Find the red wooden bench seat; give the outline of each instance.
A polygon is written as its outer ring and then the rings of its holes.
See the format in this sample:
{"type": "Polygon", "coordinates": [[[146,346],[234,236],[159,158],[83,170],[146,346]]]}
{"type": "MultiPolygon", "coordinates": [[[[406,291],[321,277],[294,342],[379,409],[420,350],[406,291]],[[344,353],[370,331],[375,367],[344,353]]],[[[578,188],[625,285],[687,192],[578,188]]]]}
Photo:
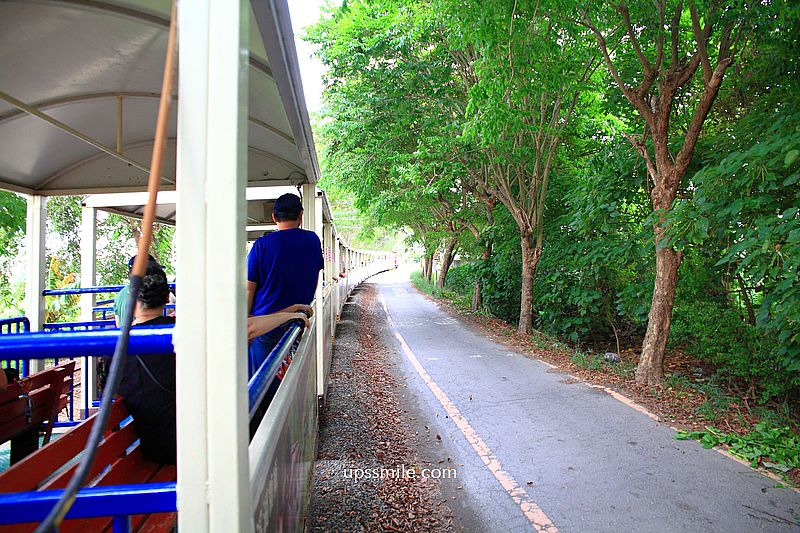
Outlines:
{"type": "MultiPolygon", "coordinates": [[[[176,481],[176,467],[172,465],[162,465],[146,459],[140,451],[132,422],[122,401],[116,401],[113,405],[107,430],[97,452],[96,458],[88,479],[87,486],[134,484],[176,481]]],[[[75,459],[82,451],[96,417],[94,414],[83,423],[73,428],[58,439],[37,451],[24,460],[0,474],[0,493],[59,489],[65,487],[77,466],[75,459]]],[[[158,513],[147,515],[136,515],[131,517],[131,531],[149,532],[170,531],[177,522],[177,513],[158,513]]],[[[112,531],[112,517],[65,520],[61,526],[60,532],[85,531],[112,531]]],[[[29,532],[35,529],[36,524],[19,524],[0,528],[4,532],[29,532]]]]}
{"type": "Polygon", "coordinates": [[[47,423],[44,439],[45,444],[49,442],[53,425],[60,411],[66,407],[73,377],[75,362],[72,361],[50,368],[9,384],[4,392],[0,392],[0,443],[11,441],[11,464],[13,465],[38,448],[39,430],[47,423]]]}

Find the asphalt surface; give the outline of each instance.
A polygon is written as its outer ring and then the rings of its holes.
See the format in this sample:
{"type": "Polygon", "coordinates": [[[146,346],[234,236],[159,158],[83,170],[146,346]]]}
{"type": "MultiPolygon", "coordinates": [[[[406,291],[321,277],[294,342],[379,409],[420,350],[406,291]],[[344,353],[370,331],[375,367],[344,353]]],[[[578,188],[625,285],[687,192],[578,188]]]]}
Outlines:
{"type": "Polygon", "coordinates": [[[449,503],[457,517],[462,515],[465,531],[660,532],[706,531],[713,532],[800,532],[800,494],[713,450],[706,450],[696,441],[675,441],[675,431],[611,397],[608,393],[574,380],[539,361],[491,341],[420,294],[409,284],[407,269],[372,277],[388,316],[382,332],[397,359],[397,368],[415,405],[420,426],[429,427],[449,464],[457,465],[458,495],[449,503]]]}

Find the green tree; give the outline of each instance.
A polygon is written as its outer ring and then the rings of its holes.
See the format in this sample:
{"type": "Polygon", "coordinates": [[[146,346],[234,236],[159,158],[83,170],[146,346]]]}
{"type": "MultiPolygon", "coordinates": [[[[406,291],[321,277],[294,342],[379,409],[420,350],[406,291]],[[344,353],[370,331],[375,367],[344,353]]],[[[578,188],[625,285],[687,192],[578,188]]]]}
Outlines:
{"type": "Polygon", "coordinates": [[[664,355],[668,338],[678,276],[682,255],[665,240],[668,214],[691,163],[696,145],[727,70],[739,50],[748,28],[745,11],[713,4],[659,0],[654,4],[636,3],[629,7],[625,2],[613,3],[601,2],[590,10],[583,10],[581,22],[592,31],[610,74],[625,99],[638,115],[632,122],[643,121],[644,127],[642,133],[623,132],[644,160],[652,183],[650,194],[654,215],[653,228],[656,247],[656,276],[647,329],[636,374],[636,383],[654,385],[662,380],[664,355]]]}
{"type": "Polygon", "coordinates": [[[474,77],[471,81],[465,131],[467,138],[481,148],[489,165],[488,188],[508,210],[518,226],[522,259],[520,309],[518,327],[519,332],[530,332],[533,322],[533,295],[536,267],[542,255],[544,220],[549,182],[553,164],[581,96],[586,89],[599,62],[598,54],[592,55],[585,45],[586,32],[552,17],[547,10],[558,7],[547,2],[440,2],[446,7],[442,10],[451,20],[461,54],[456,57],[469,62],[474,77]]]}

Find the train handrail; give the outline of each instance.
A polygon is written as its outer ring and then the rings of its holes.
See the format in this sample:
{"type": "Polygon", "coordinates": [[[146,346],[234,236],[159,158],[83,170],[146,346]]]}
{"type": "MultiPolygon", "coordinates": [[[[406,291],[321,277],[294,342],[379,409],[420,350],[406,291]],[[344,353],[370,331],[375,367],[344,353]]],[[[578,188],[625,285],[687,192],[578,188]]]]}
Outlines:
{"type": "Polygon", "coordinates": [[[42,330],[51,332],[63,330],[73,331],[77,328],[87,327],[116,327],[116,324],[114,320],[101,320],[97,321],[77,322],[69,322],[47,323],[43,324],[42,330]]]}
{"type": "MultiPolygon", "coordinates": [[[[133,515],[177,511],[177,495],[175,482],[88,487],[78,491],[75,501],[66,518],[68,519],[112,516],[121,518],[133,515]]],[[[38,522],[45,518],[61,495],[62,490],[49,490],[49,491],[6,493],[0,494],[0,524],[4,525],[21,523],[38,522]]]]}
{"type": "MultiPolygon", "coordinates": [[[[109,356],[113,353],[116,340],[120,333],[119,329],[98,329],[100,330],[78,331],[59,333],[43,332],[23,333],[14,335],[0,336],[0,359],[39,359],[52,358],[56,353],[61,357],[96,356],[109,356]]],[[[175,352],[172,341],[173,326],[157,326],[153,327],[132,328],[130,336],[129,355],[143,355],[175,352]]]]}
{"type": "Polygon", "coordinates": [[[272,350],[248,382],[249,416],[251,419],[263,400],[284,359],[291,349],[295,342],[303,332],[304,324],[298,321],[291,324],[289,328],[284,334],[279,342],[272,350]]]}
{"type": "MultiPolygon", "coordinates": [[[[105,286],[97,286],[77,288],[59,289],[46,289],[42,291],[42,296],[78,295],[83,294],[93,294],[119,292],[128,285],[107,285],[105,286]]],[[[176,283],[169,283],[169,287],[174,290],[176,287],[176,283]]]]}
{"type": "Polygon", "coordinates": [[[19,317],[15,317],[0,319],[0,334],[15,334],[30,331],[30,322],[28,318],[24,316],[19,317]],[[18,326],[16,331],[10,331],[10,327],[14,325],[18,326]],[[24,326],[21,332],[19,326],[24,326]],[[7,325],[8,331],[4,330],[7,325]]]}

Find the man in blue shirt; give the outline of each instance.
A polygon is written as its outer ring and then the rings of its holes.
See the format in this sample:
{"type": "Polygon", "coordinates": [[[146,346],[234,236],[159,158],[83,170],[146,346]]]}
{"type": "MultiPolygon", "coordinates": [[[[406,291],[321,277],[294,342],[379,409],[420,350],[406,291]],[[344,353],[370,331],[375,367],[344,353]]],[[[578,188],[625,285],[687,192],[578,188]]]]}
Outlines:
{"type": "MultiPolygon", "coordinates": [[[[300,229],[303,212],[301,198],[288,192],[277,199],[273,211],[273,219],[279,230],[261,237],[254,243],[248,256],[248,278],[247,289],[249,316],[266,315],[277,312],[291,312],[296,304],[309,305],[315,296],[320,271],[324,266],[320,239],[314,232],[300,229]]],[[[277,328],[254,339],[250,347],[250,375],[258,368],[283,335],[283,328],[277,328]]]]}

